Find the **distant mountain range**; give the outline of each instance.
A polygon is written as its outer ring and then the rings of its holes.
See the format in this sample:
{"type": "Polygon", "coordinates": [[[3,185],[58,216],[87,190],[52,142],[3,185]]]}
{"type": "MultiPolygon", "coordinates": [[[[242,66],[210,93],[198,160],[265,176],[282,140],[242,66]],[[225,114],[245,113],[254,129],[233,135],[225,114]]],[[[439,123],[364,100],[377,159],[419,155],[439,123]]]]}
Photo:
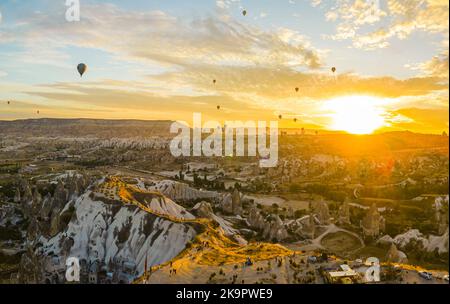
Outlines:
{"type": "Polygon", "coordinates": [[[33,119],[9,121],[0,121],[0,134],[23,136],[45,136],[49,137],[54,136],[89,136],[110,138],[113,137],[139,137],[162,136],[170,136],[170,126],[173,121],[154,121],[132,120],[112,120],[90,119],[45,119],[33,119]]]}

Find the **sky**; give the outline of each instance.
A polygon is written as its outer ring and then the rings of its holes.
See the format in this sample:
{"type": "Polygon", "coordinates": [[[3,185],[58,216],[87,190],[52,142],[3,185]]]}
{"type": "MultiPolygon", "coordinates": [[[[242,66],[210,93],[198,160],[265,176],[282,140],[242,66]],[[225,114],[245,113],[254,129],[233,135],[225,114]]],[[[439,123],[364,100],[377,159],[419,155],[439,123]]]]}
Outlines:
{"type": "Polygon", "coordinates": [[[424,133],[448,133],[449,100],[448,96],[449,72],[448,58],[449,54],[448,0],[203,0],[199,1],[161,0],[96,1],[80,0],[80,22],[66,21],[66,0],[0,0],[0,120],[35,118],[91,118],[114,119],[175,120],[191,121],[193,112],[201,112],[205,120],[279,120],[280,126],[324,130],[341,130],[358,134],[377,132],[407,130],[424,133]],[[76,69],[79,62],[88,65],[87,73],[81,78],[76,69]]]}

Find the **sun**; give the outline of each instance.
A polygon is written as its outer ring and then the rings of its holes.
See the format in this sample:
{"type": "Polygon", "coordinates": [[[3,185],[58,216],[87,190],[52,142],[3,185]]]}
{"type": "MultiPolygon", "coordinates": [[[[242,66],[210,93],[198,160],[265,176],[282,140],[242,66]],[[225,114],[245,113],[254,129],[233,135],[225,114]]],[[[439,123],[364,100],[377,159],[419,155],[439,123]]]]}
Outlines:
{"type": "Polygon", "coordinates": [[[365,96],[350,96],[346,97],[341,97],[329,100],[325,102],[324,109],[329,112],[331,119],[331,124],[329,125],[329,129],[339,131],[344,131],[353,134],[370,134],[381,127],[389,125],[388,124],[385,119],[387,114],[381,105],[385,102],[383,100],[375,97],[365,96]]]}

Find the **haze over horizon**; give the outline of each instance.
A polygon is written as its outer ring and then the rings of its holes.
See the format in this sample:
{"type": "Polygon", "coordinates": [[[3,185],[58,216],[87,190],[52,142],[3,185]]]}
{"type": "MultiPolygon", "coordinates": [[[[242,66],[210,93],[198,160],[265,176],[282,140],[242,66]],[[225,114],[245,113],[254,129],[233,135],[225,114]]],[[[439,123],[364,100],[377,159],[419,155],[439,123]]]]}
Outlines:
{"type": "Polygon", "coordinates": [[[399,0],[380,0],[380,7],[373,8],[366,0],[285,0],[281,1],[225,0],[190,3],[183,1],[99,1],[91,0],[81,1],[81,22],[65,21],[65,1],[32,0],[24,3],[8,0],[0,3],[0,120],[36,118],[81,118],[163,120],[181,120],[192,122],[192,112],[202,112],[204,120],[277,120],[281,114],[280,127],[344,131],[356,134],[407,130],[415,132],[440,134],[449,130],[448,1],[438,0],[403,1],[399,0]],[[82,79],[75,69],[81,61],[89,66],[82,79]]]}

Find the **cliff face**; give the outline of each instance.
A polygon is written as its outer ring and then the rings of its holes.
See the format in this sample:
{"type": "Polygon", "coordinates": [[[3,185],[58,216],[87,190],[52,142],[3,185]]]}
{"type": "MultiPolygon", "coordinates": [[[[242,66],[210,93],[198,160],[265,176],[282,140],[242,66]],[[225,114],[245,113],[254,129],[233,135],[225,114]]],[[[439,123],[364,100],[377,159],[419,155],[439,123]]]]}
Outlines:
{"type": "MultiPolygon", "coordinates": [[[[32,221],[28,237],[29,245],[26,252],[22,258],[19,274],[19,281],[25,283],[63,282],[66,268],[65,263],[68,257],[74,257],[79,258],[83,273],[95,272],[95,276],[102,272],[112,273],[112,280],[116,282],[122,281],[128,283],[138,276],[143,274],[146,260],[149,267],[169,261],[179,254],[197,234],[193,227],[188,224],[177,223],[156,215],[148,213],[133,205],[124,205],[122,202],[106,198],[91,188],[79,196],[73,195],[66,202],[61,209],[56,208],[62,201],[57,200],[53,202],[54,208],[49,219],[50,225],[44,230],[38,228],[44,224],[37,220],[32,221]],[[96,264],[95,271],[90,268],[96,264]],[[122,268],[128,264],[126,271],[122,268]]],[[[162,196],[146,202],[149,206],[159,209],[166,214],[177,218],[182,213],[185,218],[195,218],[180,206],[162,196]]],[[[63,194],[68,185],[58,185],[54,195],[63,199],[63,194]]]]}

